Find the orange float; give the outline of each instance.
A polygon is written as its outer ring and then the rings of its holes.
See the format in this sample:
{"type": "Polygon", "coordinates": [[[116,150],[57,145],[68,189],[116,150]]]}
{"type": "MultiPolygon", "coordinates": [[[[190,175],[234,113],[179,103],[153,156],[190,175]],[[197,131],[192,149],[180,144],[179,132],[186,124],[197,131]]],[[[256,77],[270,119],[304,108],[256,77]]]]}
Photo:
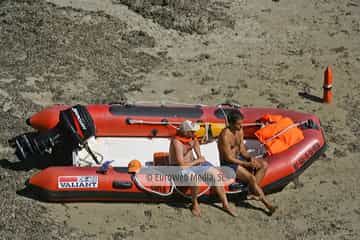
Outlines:
{"type": "Polygon", "coordinates": [[[323,93],[323,101],[326,103],[331,103],[332,99],[332,91],[333,77],[332,70],[330,65],[328,65],[325,71],[324,76],[323,93]]]}

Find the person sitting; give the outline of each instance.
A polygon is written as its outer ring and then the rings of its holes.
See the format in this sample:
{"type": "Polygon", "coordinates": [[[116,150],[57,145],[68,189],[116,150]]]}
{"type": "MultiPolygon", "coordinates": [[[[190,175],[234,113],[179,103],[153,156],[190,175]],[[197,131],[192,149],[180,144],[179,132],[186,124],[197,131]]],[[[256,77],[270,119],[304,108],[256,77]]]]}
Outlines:
{"type": "Polygon", "coordinates": [[[264,159],[257,159],[253,157],[248,153],[244,144],[244,135],[242,125],[243,116],[238,110],[231,110],[227,116],[228,122],[228,126],[222,130],[219,136],[218,141],[219,158],[220,158],[221,165],[227,166],[231,168],[235,171],[237,179],[241,181],[249,184],[252,194],[248,195],[248,199],[260,200],[268,208],[270,216],[278,208],[272,205],[269,200],[267,200],[264,193],[259,185],[258,185],[265,175],[268,164],[264,159]]]}
{"type": "MultiPolygon", "coordinates": [[[[201,155],[199,142],[195,136],[195,132],[199,129],[198,125],[187,120],[180,124],[179,128],[175,137],[171,139],[169,153],[169,157],[170,165],[179,165],[182,169],[182,174],[186,174],[187,176],[194,175],[200,176],[203,174],[208,174],[214,177],[213,179],[217,179],[219,171],[213,167],[211,163],[207,162],[205,158],[201,155]],[[193,151],[195,152],[196,157],[194,156],[193,151]]],[[[216,182],[213,187],[218,195],[222,203],[224,211],[228,213],[233,216],[236,216],[235,212],[230,208],[225,191],[224,187],[220,182],[216,182]]],[[[194,216],[200,216],[201,214],[198,201],[198,194],[199,188],[198,183],[193,181],[191,185],[192,185],[192,206],[191,211],[194,216]]]]}

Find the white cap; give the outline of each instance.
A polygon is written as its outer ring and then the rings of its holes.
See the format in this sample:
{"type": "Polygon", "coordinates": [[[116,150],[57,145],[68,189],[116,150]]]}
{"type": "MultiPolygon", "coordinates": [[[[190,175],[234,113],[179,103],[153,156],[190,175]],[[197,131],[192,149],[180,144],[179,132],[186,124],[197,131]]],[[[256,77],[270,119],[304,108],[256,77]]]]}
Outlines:
{"type": "Polygon", "coordinates": [[[191,122],[190,120],[186,120],[180,124],[179,129],[181,131],[198,131],[200,128],[199,124],[191,122]]]}

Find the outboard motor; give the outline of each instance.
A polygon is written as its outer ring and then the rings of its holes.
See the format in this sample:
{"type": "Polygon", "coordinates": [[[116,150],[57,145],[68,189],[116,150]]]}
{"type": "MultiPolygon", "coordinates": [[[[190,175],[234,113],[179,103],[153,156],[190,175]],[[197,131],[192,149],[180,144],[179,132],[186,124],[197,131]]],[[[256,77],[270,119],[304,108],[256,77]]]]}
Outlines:
{"type": "Polygon", "coordinates": [[[88,147],[86,140],[95,135],[95,127],[94,122],[90,114],[84,106],[76,105],[74,107],[61,111],[59,115],[59,123],[53,128],[45,132],[36,132],[23,134],[9,140],[10,147],[15,148],[15,153],[20,160],[24,160],[51,152],[56,145],[64,144],[70,147],[71,150],[86,148],[97,163],[98,162],[95,156],[88,147]]]}

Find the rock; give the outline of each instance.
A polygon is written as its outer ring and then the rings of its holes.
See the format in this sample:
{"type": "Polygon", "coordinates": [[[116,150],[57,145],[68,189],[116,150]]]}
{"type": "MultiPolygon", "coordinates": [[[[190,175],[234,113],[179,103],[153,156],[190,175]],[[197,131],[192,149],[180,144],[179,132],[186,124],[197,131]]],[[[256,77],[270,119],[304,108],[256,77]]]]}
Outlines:
{"type": "Polygon", "coordinates": [[[162,92],[166,95],[167,95],[175,91],[175,89],[167,89],[162,92]]]}
{"type": "Polygon", "coordinates": [[[179,72],[175,71],[177,72],[172,72],[172,75],[175,77],[180,77],[185,76],[180,72],[179,72]]]}
{"type": "Polygon", "coordinates": [[[143,31],[132,31],[121,38],[126,41],[130,44],[131,47],[144,47],[151,48],[155,47],[155,38],[152,37],[147,33],[143,31]]]}
{"type": "Polygon", "coordinates": [[[152,216],[152,211],[150,210],[145,210],[144,213],[144,215],[150,219],[152,216]]]}

